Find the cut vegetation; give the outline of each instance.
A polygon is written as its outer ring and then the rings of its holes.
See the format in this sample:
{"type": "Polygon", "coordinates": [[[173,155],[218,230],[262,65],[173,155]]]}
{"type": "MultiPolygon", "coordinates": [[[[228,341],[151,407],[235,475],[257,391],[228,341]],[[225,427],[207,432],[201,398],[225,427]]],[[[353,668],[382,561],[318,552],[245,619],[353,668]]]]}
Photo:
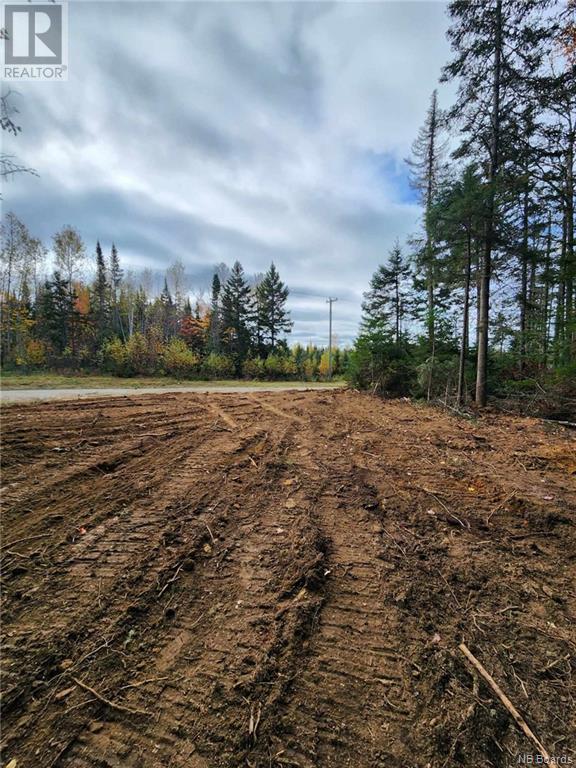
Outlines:
{"type": "Polygon", "coordinates": [[[402,401],[387,402],[349,391],[293,393],[169,394],[9,407],[4,422],[3,631],[3,758],[24,767],[144,766],[353,768],[516,765],[520,754],[576,755],[574,704],[576,505],[576,451],[571,432],[535,419],[486,415],[474,422],[402,401]]]}

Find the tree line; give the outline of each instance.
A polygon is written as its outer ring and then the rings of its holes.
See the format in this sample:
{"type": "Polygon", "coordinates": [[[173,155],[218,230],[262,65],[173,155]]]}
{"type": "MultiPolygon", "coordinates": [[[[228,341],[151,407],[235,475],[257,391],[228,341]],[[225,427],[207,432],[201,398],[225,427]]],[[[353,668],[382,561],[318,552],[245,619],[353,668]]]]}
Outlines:
{"type": "Polygon", "coordinates": [[[387,263],[377,269],[365,294],[362,329],[355,348],[353,379],[361,384],[392,391],[417,391],[429,398],[439,396],[459,404],[472,398],[483,407],[489,394],[560,385],[572,391],[576,381],[576,346],[574,222],[574,147],[576,135],[576,3],[561,4],[545,0],[489,0],[480,4],[454,0],[448,7],[453,58],[443,69],[441,80],[457,82],[457,97],[450,110],[440,108],[436,91],[407,163],[423,212],[421,232],[391,250],[387,263]]]}
{"type": "MultiPolygon", "coordinates": [[[[123,270],[115,243],[107,256],[97,241],[91,269],[87,269],[86,247],[78,231],[67,225],[52,237],[53,271],[46,277],[48,250],[12,212],[4,217],[1,233],[2,284],[1,289],[0,355],[3,367],[103,371],[125,376],[161,373],[182,377],[319,378],[328,376],[328,351],[312,345],[289,347],[286,338],[293,326],[286,304],[290,293],[273,262],[265,274],[249,278],[238,260],[229,268],[223,263],[214,270],[209,298],[198,298],[192,306],[183,264],[176,260],[166,272],[161,292],[154,294],[150,273],[137,278],[123,270]],[[85,279],[88,270],[93,278],[85,279]]],[[[343,374],[348,364],[348,350],[334,350],[333,373],[343,374]]]]}

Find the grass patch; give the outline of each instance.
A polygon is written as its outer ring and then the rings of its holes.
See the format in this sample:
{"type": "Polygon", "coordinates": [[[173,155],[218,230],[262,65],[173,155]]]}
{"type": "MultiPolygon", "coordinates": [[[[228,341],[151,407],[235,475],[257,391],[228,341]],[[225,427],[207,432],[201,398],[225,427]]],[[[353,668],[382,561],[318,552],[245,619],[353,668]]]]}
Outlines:
{"type": "Polygon", "coordinates": [[[312,388],[316,386],[341,386],[343,382],[267,381],[243,380],[199,380],[179,379],[171,377],[159,376],[125,378],[110,375],[90,374],[74,374],[68,375],[43,372],[26,374],[9,372],[3,372],[0,378],[0,387],[5,390],[28,389],[59,389],[92,388],[131,388],[184,386],[194,389],[208,386],[229,387],[281,387],[291,384],[308,386],[312,388]]]}

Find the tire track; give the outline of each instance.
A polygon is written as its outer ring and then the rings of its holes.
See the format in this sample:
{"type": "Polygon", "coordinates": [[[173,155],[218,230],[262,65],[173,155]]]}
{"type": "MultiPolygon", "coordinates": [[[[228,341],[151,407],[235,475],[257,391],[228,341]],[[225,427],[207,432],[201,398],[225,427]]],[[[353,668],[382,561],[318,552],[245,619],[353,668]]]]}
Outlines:
{"type": "Polygon", "coordinates": [[[301,436],[300,450],[294,451],[292,458],[301,471],[304,486],[319,497],[314,509],[314,521],[327,543],[325,596],[307,662],[279,709],[266,752],[274,756],[272,765],[330,768],[383,766],[410,752],[407,735],[415,710],[413,698],[405,682],[407,661],[403,658],[399,629],[401,616],[384,603],[382,585],[384,565],[379,558],[382,551],[379,534],[383,527],[373,513],[360,504],[365,498],[366,507],[373,508],[375,492],[341,452],[332,451],[330,464],[318,464],[317,446],[331,434],[315,435],[310,426],[301,436]]]}

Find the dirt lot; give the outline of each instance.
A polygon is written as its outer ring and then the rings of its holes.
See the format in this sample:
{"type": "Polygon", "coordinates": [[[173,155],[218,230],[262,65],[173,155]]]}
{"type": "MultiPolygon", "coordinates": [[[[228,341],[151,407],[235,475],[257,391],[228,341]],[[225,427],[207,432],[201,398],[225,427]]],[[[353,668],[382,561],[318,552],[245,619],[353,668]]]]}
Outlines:
{"type": "Polygon", "coordinates": [[[352,392],[287,392],[243,394],[163,394],[11,406],[4,414],[3,635],[3,765],[15,757],[18,768],[42,766],[188,767],[419,768],[513,766],[519,755],[537,750],[457,648],[463,640],[496,680],[552,755],[576,758],[575,682],[576,624],[576,450],[568,430],[534,420],[488,415],[474,422],[403,402],[383,402],[352,392]]]}

